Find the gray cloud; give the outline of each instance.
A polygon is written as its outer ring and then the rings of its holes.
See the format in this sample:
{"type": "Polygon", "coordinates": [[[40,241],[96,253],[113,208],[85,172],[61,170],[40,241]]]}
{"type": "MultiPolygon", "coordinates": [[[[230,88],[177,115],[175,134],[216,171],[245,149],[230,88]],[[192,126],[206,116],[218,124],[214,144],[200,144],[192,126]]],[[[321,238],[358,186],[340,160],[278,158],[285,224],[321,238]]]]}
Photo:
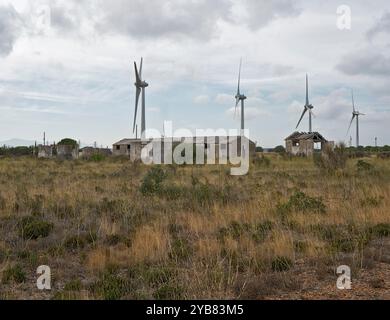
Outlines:
{"type": "Polygon", "coordinates": [[[390,12],[385,12],[387,13],[384,13],[378,22],[371,28],[369,30],[367,33],[368,38],[371,39],[375,37],[377,35],[381,33],[390,33],[390,12]]]}
{"type": "Polygon", "coordinates": [[[265,26],[273,20],[280,18],[297,16],[301,11],[296,5],[296,2],[289,0],[264,0],[260,1],[252,0],[245,0],[244,2],[247,13],[247,25],[252,29],[256,30],[260,28],[265,26]]]}
{"type": "Polygon", "coordinates": [[[8,5],[9,6],[0,6],[0,56],[7,56],[12,52],[14,44],[20,34],[21,29],[21,25],[18,14],[12,6],[8,5]]]}
{"type": "Polygon", "coordinates": [[[390,73],[390,57],[380,52],[375,51],[375,48],[370,48],[372,49],[362,50],[348,55],[343,57],[340,63],[335,67],[340,71],[348,75],[366,75],[375,76],[373,75],[388,76],[390,73]]]}
{"type": "Polygon", "coordinates": [[[208,38],[215,33],[217,19],[226,19],[229,15],[230,1],[226,0],[220,0],[208,1],[204,0],[196,1],[189,1],[171,0],[167,1],[153,0],[146,1],[140,0],[112,0],[109,4],[104,6],[106,10],[104,17],[98,25],[100,30],[105,31],[112,31],[131,36],[135,38],[146,37],[175,36],[182,35],[200,38],[208,38]]]}
{"type": "Polygon", "coordinates": [[[93,2],[69,0],[64,3],[64,1],[56,0],[47,2],[51,9],[51,15],[52,27],[65,32],[73,31],[78,32],[81,25],[85,23],[92,27],[99,34],[119,34],[136,38],[159,38],[163,37],[176,38],[182,36],[207,40],[216,35],[218,30],[218,22],[223,21],[241,25],[246,25],[253,30],[263,27],[275,19],[297,15],[299,11],[292,0],[247,0],[243,1],[229,0],[215,0],[211,1],[203,0],[192,1],[174,0],[163,1],[159,0],[151,0],[147,1],[139,0],[98,0],[93,2]],[[244,17],[236,13],[238,7],[238,12],[244,12],[244,17]]]}

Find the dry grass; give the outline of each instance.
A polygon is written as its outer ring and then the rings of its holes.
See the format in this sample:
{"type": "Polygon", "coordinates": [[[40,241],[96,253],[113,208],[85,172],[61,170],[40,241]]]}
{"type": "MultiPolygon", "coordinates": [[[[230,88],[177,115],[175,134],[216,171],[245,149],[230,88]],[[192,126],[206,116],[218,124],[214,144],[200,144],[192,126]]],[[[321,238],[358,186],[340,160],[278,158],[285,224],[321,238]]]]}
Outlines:
{"type": "Polygon", "coordinates": [[[86,298],[90,299],[147,298],[261,298],[279,293],[296,292],[303,286],[295,280],[310,267],[314,274],[336,267],[337,263],[346,259],[358,270],[362,268],[366,249],[374,239],[387,236],[390,226],[390,164],[389,160],[364,159],[374,167],[368,172],[358,172],[355,160],[349,160],[345,169],[329,173],[316,168],[310,159],[286,159],[272,155],[269,166],[260,162],[253,165],[248,176],[231,177],[227,167],[220,166],[198,167],[162,167],[166,174],[165,180],[150,194],[142,195],[140,186],[150,168],[118,159],[109,159],[99,163],[78,161],[70,162],[44,161],[32,159],[0,159],[0,269],[3,273],[10,266],[18,264],[26,274],[26,281],[22,284],[9,282],[0,286],[0,296],[22,298],[86,298]],[[31,216],[54,225],[49,235],[27,240],[20,236],[20,220],[31,216]],[[42,264],[49,264],[56,279],[53,290],[47,293],[37,292],[34,279],[36,267],[42,264]],[[77,278],[82,283],[70,292],[67,288],[77,278]],[[324,212],[316,209],[319,202],[326,206],[324,212]],[[294,199],[298,191],[305,195],[294,199]]]}

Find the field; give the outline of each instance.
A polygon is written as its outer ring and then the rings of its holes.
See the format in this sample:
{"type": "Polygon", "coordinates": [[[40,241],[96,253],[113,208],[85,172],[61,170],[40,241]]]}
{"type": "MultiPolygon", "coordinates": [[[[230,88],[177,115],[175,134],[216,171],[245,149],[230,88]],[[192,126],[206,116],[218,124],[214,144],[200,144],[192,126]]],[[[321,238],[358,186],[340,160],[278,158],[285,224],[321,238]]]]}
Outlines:
{"type": "Polygon", "coordinates": [[[268,155],[255,160],[247,176],[231,177],[227,166],[172,166],[150,167],[120,159],[63,162],[28,158],[0,158],[0,299],[290,299],[390,299],[390,160],[373,158],[349,159],[345,168],[327,171],[318,168],[311,159],[289,158],[277,155],[268,155]],[[36,288],[37,268],[40,264],[50,266],[52,275],[52,291],[41,291],[36,288]],[[342,264],[352,268],[352,290],[338,290],[336,269],[342,264]]]}

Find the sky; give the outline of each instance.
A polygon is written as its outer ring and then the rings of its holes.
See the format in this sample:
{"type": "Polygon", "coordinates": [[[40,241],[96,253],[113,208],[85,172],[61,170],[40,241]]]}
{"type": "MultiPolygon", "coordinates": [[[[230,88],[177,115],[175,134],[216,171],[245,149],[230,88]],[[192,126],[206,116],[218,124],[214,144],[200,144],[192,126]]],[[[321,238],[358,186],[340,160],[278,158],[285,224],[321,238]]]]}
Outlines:
{"type": "MultiPolygon", "coordinates": [[[[305,102],[305,74],[309,75],[310,102],[314,107],[313,130],[321,132],[328,140],[349,142],[350,136],[355,137],[355,127],[347,134],[352,115],[351,92],[353,88],[357,110],[367,115],[360,117],[360,139],[362,145],[373,145],[377,136],[379,145],[390,144],[390,3],[386,0],[365,1],[251,0],[148,0],[65,0],[0,0],[0,141],[15,138],[41,141],[44,130],[49,141],[56,141],[68,137],[88,143],[110,146],[120,139],[133,137],[132,127],[135,99],[135,79],[133,63],[144,57],[143,78],[150,84],[146,91],[146,127],[162,131],[164,121],[172,121],[174,129],[238,129],[241,121],[234,112],[239,63],[242,57],[241,92],[246,95],[246,127],[250,132],[250,138],[264,148],[284,144],[284,138],[294,132],[305,102]],[[350,12],[351,24],[347,25],[350,12]]],[[[308,117],[302,121],[299,131],[308,131],[308,117]]]]}

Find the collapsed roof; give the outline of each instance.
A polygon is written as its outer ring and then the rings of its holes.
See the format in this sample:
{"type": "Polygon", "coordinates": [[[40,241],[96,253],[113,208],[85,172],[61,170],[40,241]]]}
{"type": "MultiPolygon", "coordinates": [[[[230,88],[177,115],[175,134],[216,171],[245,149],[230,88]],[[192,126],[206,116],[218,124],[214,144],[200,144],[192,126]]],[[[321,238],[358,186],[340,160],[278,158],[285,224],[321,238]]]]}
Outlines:
{"type": "Polygon", "coordinates": [[[295,142],[298,142],[304,140],[313,140],[315,143],[320,142],[327,142],[327,141],[320,133],[316,132],[309,133],[303,132],[295,132],[285,139],[286,141],[291,140],[295,142]]]}

